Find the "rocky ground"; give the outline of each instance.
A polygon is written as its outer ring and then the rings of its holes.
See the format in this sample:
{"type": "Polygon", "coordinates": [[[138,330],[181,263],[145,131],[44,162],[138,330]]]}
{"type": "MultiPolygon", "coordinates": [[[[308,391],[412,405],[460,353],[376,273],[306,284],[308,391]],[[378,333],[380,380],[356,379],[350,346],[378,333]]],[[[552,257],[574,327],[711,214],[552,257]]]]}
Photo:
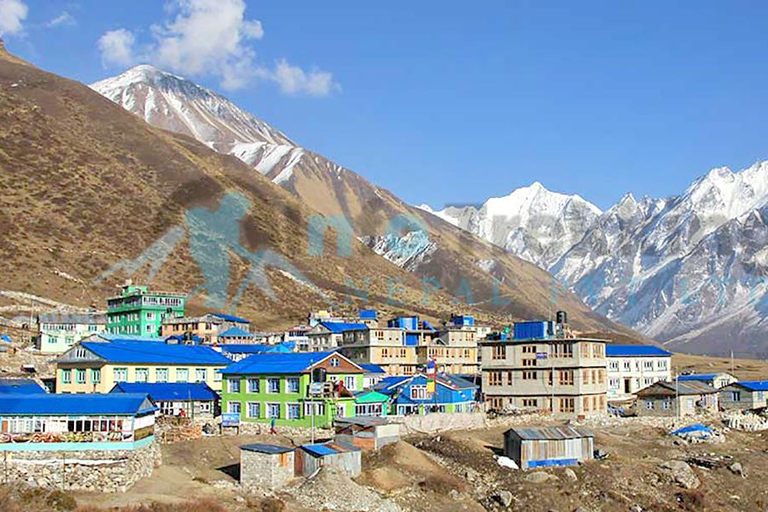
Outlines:
{"type": "Polygon", "coordinates": [[[715,436],[704,442],[670,436],[670,430],[693,421],[636,418],[591,420],[582,425],[594,431],[596,447],[608,456],[603,460],[594,460],[576,467],[523,472],[499,464],[504,431],[513,423],[530,423],[532,418],[509,418],[485,429],[416,436],[363,456],[363,473],[355,479],[330,471],[322,471],[308,481],[298,481],[278,492],[247,493],[237,484],[239,445],[257,441],[291,445],[302,440],[268,435],[214,438],[163,445],[163,465],[125,494],[36,492],[30,502],[28,489],[4,487],[0,492],[0,510],[97,510],[189,512],[206,503],[200,510],[269,511],[412,511],[416,512],[506,510],[557,512],[620,511],[624,512],[696,510],[717,511],[768,510],[768,488],[763,485],[768,466],[768,431],[746,432],[726,428],[719,417],[697,418],[715,428],[715,436]],[[24,508],[13,508],[24,495],[24,508]]]}

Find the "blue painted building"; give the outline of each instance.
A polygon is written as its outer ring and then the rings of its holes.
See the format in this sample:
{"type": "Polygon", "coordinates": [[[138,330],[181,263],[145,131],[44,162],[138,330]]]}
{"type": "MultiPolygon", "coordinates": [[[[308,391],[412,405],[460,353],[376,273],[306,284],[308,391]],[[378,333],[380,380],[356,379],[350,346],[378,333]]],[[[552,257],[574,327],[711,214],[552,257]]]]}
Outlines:
{"type": "Polygon", "coordinates": [[[376,391],[390,396],[390,415],[399,415],[426,414],[432,412],[470,412],[476,407],[478,386],[457,376],[448,374],[438,374],[436,378],[435,393],[429,393],[426,374],[418,374],[410,377],[387,377],[374,387],[376,391]]]}
{"type": "Polygon", "coordinates": [[[38,393],[31,400],[29,395],[0,394],[0,451],[74,451],[97,450],[129,450],[145,446],[154,440],[155,414],[156,409],[146,394],[84,394],[62,395],[38,393]]]}

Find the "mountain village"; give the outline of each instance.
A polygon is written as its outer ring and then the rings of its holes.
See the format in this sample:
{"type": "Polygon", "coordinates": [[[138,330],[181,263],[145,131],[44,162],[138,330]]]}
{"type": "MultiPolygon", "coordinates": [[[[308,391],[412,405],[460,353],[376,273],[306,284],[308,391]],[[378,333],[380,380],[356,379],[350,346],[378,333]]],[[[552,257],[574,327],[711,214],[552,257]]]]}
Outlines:
{"type": "MultiPolygon", "coordinates": [[[[457,313],[435,324],[412,315],[382,318],[378,310],[364,309],[348,315],[327,311],[310,311],[306,323],[280,332],[255,332],[251,320],[215,311],[192,317],[185,313],[186,293],[154,290],[128,281],[107,301],[105,310],[74,314],[63,312],[39,314],[21,337],[2,336],[4,355],[29,351],[50,362],[52,372],[39,371],[29,364],[8,372],[0,382],[0,446],[4,460],[4,483],[25,482],[41,488],[124,493],[162,467],[162,446],[219,438],[234,442],[240,453],[236,489],[274,497],[304,480],[313,481],[321,470],[352,479],[361,478],[375,453],[426,435],[434,442],[443,433],[502,427],[503,443],[492,456],[502,471],[527,473],[526,480],[546,482],[565,468],[582,465],[586,471],[610,457],[593,430],[622,424],[663,426],[676,444],[720,443],[727,430],[768,430],[768,419],[758,414],[767,407],[768,380],[739,380],[733,371],[677,373],[670,353],[653,345],[624,344],[581,335],[569,326],[566,311],[558,311],[554,319],[517,322],[496,330],[476,323],[474,316],[457,313]],[[260,442],[236,442],[257,435],[260,442]]],[[[660,464],[660,472],[681,488],[694,490],[700,484],[692,468],[712,463],[660,464]]],[[[506,508],[514,502],[510,492],[497,490],[484,497],[486,509],[506,508]]],[[[741,474],[743,467],[734,461],[727,470],[741,474]]],[[[578,478],[567,468],[567,478],[578,478]]]]}
{"type": "Polygon", "coordinates": [[[416,207],[295,141],[212,90],[145,63],[89,86],[45,71],[7,52],[0,39],[0,447],[0,510],[95,512],[467,511],[617,512],[768,510],[768,488],[760,484],[768,468],[768,369],[765,330],[768,163],[759,163],[738,173],[716,168],[674,198],[637,200],[630,194],[604,212],[580,196],[551,192],[538,182],[477,206],[416,207]]]}

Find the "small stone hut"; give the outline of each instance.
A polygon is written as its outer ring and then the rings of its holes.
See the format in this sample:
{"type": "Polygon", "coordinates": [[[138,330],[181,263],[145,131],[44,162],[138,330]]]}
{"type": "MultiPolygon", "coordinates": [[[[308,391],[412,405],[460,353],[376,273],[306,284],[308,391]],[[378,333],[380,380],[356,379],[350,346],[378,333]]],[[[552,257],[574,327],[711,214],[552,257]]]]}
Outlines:
{"type": "Polygon", "coordinates": [[[240,459],[240,481],[243,486],[250,486],[269,489],[277,489],[282,487],[294,477],[294,449],[276,445],[255,443],[241,446],[240,459]]]}

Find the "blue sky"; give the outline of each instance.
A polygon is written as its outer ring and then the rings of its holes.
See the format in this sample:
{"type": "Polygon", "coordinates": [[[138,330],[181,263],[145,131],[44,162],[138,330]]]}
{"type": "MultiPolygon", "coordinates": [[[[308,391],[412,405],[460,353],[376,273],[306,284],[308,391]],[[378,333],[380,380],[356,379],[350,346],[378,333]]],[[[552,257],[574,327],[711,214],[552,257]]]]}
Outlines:
{"type": "MultiPolygon", "coordinates": [[[[768,2],[529,1],[433,2],[288,1],[248,2],[239,28],[244,39],[224,52],[229,67],[220,69],[210,61],[190,63],[200,52],[181,50],[163,59],[200,84],[216,89],[305,146],[339,162],[412,203],[470,203],[506,193],[537,180],[552,190],[579,194],[605,209],[627,192],[658,197],[679,193],[695,178],[713,167],[726,165],[736,170],[768,157],[768,30],[768,2]]],[[[159,2],[0,0],[27,7],[17,28],[5,23],[4,36],[8,49],[43,68],[87,83],[121,72],[120,56],[106,59],[98,41],[110,31],[128,31],[134,40],[132,62],[158,56],[157,28],[167,31],[186,8],[212,0],[185,0],[185,4],[159,2]]],[[[220,24],[225,16],[208,16],[205,23],[220,24]]],[[[193,38],[199,41],[215,40],[207,32],[193,38]]],[[[192,26],[189,30],[207,31],[209,27],[192,26]]]]}

